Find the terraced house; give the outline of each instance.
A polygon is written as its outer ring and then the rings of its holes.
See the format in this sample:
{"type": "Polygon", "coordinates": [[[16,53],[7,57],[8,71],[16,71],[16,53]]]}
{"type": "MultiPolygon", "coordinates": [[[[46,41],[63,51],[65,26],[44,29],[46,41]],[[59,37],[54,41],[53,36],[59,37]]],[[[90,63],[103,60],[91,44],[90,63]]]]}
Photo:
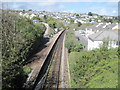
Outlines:
{"type": "Polygon", "coordinates": [[[118,42],[118,32],[114,30],[103,30],[105,31],[101,31],[96,33],[89,36],[88,37],[88,50],[92,50],[96,48],[100,48],[103,44],[103,43],[107,43],[108,41],[108,48],[114,48],[118,47],[119,43],[118,42]]]}
{"type": "Polygon", "coordinates": [[[78,38],[81,43],[85,46],[87,50],[92,50],[96,48],[100,48],[103,44],[104,43],[108,43],[108,48],[114,48],[118,47],[120,43],[118,39],[118,24],[114,23],[110,24],[112,23],[101,23],[97,24],[90,26],[87,27],[83,30],[76,31],[75,34],[78,38]]]}

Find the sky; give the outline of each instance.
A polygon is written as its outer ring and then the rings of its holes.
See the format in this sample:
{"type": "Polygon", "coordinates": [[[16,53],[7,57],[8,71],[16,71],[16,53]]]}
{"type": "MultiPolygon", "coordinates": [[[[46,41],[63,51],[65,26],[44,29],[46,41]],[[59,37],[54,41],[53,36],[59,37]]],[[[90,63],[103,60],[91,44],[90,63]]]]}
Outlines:
{"type": "Polygon", "coordinates": [[[24,10],[22,9],[26,10],[33,9],[31,10],[44,11],[59,12],[64,12],[79,13],[86,13],[91,12],[96,13],[100,15],[101,15],[117,16],[118,14],[118,2],[8,2],[4,7],[8,6],[8,8],[18,10],[24,10]]]}

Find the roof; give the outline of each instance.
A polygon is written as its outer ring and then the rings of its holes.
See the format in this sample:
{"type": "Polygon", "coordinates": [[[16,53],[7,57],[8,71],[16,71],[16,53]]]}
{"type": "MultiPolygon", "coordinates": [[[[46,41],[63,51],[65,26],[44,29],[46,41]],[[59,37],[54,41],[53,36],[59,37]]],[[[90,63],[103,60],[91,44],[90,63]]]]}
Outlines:
{"type": "Polygon", "coordinates": [[[87,37],[94,41],[103,41],[105,39],[113,40],[118,41],[118,31],[112,30],[103,30],[105,31],[101,31],[96,33],[89,36],[87,37]]]}
{"type": "Polygon", "coordinates": [[[99,24],[86,27],[89,29],[92,29],[93,31],[100,30],[100,31],[103,30],[111,30],[115,25],[116,27],[116,23],[111,23],[113,24],[106,25],[106,23],[104,23],[100,24],[97,28],[96,26],[99,24]],[[107,26],[104,28],[102,27],[107,26]]]}
{"type": "Polygon", "coordinates": [[[75,36],[79,39],[80,43],[84,45],[85,46],[89,45],[88,44],[88,42],[87,37],[83,36],[80,34],[79,35],[79,31],[75,31],[75,36]]]}
{"type": "Polygon", "coordinates": [[[107,29],[111,29],[116,26],[116,23],[113,23],[111,24],[106,27],[107,29]]]}

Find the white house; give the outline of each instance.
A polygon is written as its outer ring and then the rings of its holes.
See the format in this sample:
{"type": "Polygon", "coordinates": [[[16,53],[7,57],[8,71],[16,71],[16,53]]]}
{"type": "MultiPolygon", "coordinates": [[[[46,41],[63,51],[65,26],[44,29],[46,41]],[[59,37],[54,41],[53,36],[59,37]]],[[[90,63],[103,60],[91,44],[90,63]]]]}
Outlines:
{"type": "Polygon", "coordinates": [[[109,48],[114,48],[118,47],[119,43],[118,42],[118,31],[112,30],[104,30],[106,31],[101,31],[88,36],[88,50],[92,50],[96,48],[100,48],[102,45],[104,41],[108,41],[109,42],[108,47],[109,48]]]}
{"type": "Polygon", "coordinates": [[[21,16],[24,14],[21,12],[18,14],[21,16]]]}
{"type": "Polygon", "coordinates": [[[30,17],[30,19],[36,16],[35,14],[31,14],[30,17]]]}

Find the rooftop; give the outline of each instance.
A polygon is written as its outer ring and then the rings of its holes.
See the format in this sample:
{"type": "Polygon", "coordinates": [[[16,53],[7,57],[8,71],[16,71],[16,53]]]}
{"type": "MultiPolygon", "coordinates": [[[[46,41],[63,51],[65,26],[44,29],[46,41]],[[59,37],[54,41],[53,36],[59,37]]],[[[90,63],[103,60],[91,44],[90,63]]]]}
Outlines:
{"type": "Polygon", "coordinates": [[[89,36],[87,37],[94,41],[103,41],[104,39],[115,40],[115,41],[118,40],[118,31],[112,30],[103,30],[105,31],[101,31],[96,33],[89,36]]]}

